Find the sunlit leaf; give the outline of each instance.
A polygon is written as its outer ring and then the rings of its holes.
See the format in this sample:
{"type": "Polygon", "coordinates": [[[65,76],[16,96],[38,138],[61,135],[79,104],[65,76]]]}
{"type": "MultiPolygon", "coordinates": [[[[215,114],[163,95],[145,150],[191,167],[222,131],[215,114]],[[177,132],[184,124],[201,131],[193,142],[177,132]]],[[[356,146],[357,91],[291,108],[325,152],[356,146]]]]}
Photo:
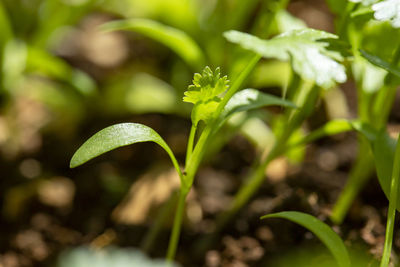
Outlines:
{"type": "Polygon", "coordinates": [[[400,0],[384,0],[384,1],[377,3],[372,6],[372,8],[375,12],[374,15],[375,19],[382,21],[390,21],[391,25],[396,28],[400,28],[400,0]]]}
{"type": "Polygon", "coordinates": [[[364,58],[365,58],[371,63],[381,68],[386,70],[392,74],[396,76],[400,77],[400,68],[391,64],[388,62],[377,56],[371,54],[364,50],[360,50],[361,53],[364,58]]]}
{"type": "Polygon", "coordinates": [[[199,69],[204,66],[205,59],[202,51],[194,40],[184,32],[178,29],[164,25],[156,21],[145,19],[128,19],[126,20],[122,20],[112,21],[101,26],[101,29],[106,32],[108,31],[123,30],[129,30],[140,33],[161,43],[168,47],[180,56],[191,66],[195,69],[199,69]]]}
{"type": "Polygon", "coordinates": [[[302,20],[290,14],[288,11],[284,10],[280,10],[276,13],[275,18],[275,20],[277,24],[277,26],[280,32],[285,32],[293,30],[303,29],[307,27],[306,23],[302,20]]]}
{"type": "Polygon", "coordinates": [[[173,153],[169,147],[159,134],[149,127],[138,123],[121,123],[106,128],[96,133],[90,138],[76,151],[71,160],[70,167],[73,168],[83,164],[88,161],[100,155],[117,148],[141,142],[154,142],[161,146],[169,155],[177,171],[181,175],[180,169],[173,153]]]}
{"type": "Polygon", "coordinates": [[[222,98],[222,94],[228,89],[228,85],[229,81],[226,76],[221,77],[220,69],[218,68],[213,72],[208,66],[203,69],[202,74],[196,73],[193,79],[193,84],[189,86],[187,91],[184,94],[183,101],[195,104],[194,105],[191,116],[193,124],[196,125],[200,121],[208,122],[215,117],[215,112],[222,98]]]}
{"type": "Polygon", "coordinates": [[[229,31],[224,33],[224,36],[230,41],[234,43],[240,44],[243,48],[251,50],[267,58],[276,58],[285,61],[292,61],[293,68],[303,79],[315,81],[319,85],[326,88],[331,87],[337,82],[341,83],[347,80],[344,66],[337,62],[343,59],[340,53],[328,49],[328,47],[333,40],[338,38],[336,35],[322,31],[310,29],[303,29],[301,30],[295,30],[284,33],[270,40],[262,40],[255,36],[236,31],[229,31]]]}
{"type": "Polygon", "coordinates": [[[261,219],[274,218],[281,218],[289,220],[298,224],[306,228],[310,231],[314,233],[326,246],[330,251],[336,260],[340,267],[350,267],[351,264],[348,252],[342,240],[330,227],[313,216],[304,213],[293,211],[285,211],[287,212],[282,212],[271,214],[261,217],[261,219]]]}

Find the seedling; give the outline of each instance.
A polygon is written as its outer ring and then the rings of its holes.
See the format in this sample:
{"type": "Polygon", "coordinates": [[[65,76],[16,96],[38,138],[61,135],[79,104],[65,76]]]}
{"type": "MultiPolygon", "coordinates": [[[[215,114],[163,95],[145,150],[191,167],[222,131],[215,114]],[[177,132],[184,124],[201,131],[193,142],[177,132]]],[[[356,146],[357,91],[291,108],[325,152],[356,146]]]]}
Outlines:
{"type": "Polygon", "coordinates": [[[117,148],[140,142],[154,142],[161,146],[168,154],[180,178],[180,189],[179,198],[166,259],[172,261],[175,255],[179,238],[183,216],[186,197],[192,186],[194,178],[210,139],[233,113],[248,110],[263,106],[276,105],[287,107],[295,107],[292,103],[277,97],[262,93],[254,89],[247,89],[237,92],[245,79],[258,60],[257,56],[235,81],[232,86],[229,86],[227,76],[222,76],[218,67],[214,72],[207,66],[201,74],[194,74],[193,83],[185,93],[184,101],[194,104],[191,117],[192,125],[189,137],[184,171],[182,171],[172,151],[160,135],[150,128],[144,125],[135,123],[122,123],[105,128],[91,137],[76,151],[71,160],[70,167],[74,168],[104,153],[117,148]],[[194,141],[198,131],[198,124],[201,120],[205,125],[197,142],[194,141]]]}

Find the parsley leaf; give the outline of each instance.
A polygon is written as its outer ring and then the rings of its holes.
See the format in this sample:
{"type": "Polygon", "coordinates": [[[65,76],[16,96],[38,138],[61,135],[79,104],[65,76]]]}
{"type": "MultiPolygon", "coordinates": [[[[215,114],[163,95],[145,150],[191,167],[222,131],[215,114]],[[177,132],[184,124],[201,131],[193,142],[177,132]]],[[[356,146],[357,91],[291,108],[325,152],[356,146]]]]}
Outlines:
{"type": "Polygon", "coordinates": [[[270,40],[264,40],[252,35],[236,31],[231,31],[225,32],[224,36],[231,42],[241,45],[243,48],[251,50],[267,58],[276,58],[285,61],[291,60],[294,71],[298,73],[303,79],[315,81],[319,86],[326,88],[332,87],[337,82],[345,82],[347,79],[344,66],[337,62],[343,60],[342,54],[326,48],[331,45],[333,39],[337,39],[336,35],[322,31],[310,29],[301,29],[287,32],[280,35],[270,40]]]}
{"type": "Polygon", "coordinates": [[[380,2],[373,5],[372,8],[375,12],[374,15],[375,19],[382,21],[390,21],[390,22],[394,28],[400,28],[400,0],[386,0],[381,2],[380,2]]]}
{"type": "Polygon", "coordinates": [[[216,68],[214,72],[207,66],[203,70],[202,74],[196,73],[193,79],[193,84],[189,86],[187,91],[184,94],[183,101],[195,104],[194,105],[191,116],[193,124],[196,125],[202,120],[207,123],[210,119],[214,118],[214,113],[218,105],[221,100],[221,95],[228,89],[228,85],[229,81],[226,76],[221,77],[220,67],[216,68]]]}
{"type": "Polygon", "coordinates": [[[361,4],[365,6],[370,5],[378,1],[379,0],[348,0],[351,2],[358,3],[363,3],[361,4]]]}

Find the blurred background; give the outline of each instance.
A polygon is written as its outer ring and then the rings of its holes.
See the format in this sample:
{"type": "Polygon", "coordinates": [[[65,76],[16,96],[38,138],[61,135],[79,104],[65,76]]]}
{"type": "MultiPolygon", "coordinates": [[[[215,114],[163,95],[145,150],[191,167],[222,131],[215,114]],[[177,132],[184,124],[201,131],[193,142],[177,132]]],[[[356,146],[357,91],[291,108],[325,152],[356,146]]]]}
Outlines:
{"type": "MultiPolygon", "coordinates": [[[[188,0],[0,0],[0,267],[58,266],[117,266],[148,266],[143,263],[131,264],[138,257],[149,266],[162,266],[151,258],[164,258],[172,221],[166,220],[157,236],[151,230],[160,214],[174,214],[170,198],[180,184],[165,152],[152,143],[143,143],[110,152],[76,169],[69,169],[69,160],[78,147],[90,136],[107,126],[121,122],[139,122],[152,127],[166,140],[180,161],[184,162],[187,138],[190,128],[190,104],[182,102],[183,93],[191,82],[193,75],[207,65],[213,68],[220,66],[223,74],[235,75],[242,65],[233,63],[233,56],[245,52],[226,42],[221,33],[231,29],[262,33],[259,22],[276,1],[188,0]],[[162,44],[139,32],[118,31],[106,33],[100,31],[99,26],[109,21],[124,18],[144,18],[182,30],[194,40],[204,52],[204,62],[188,62],[162,44]],[[96,259],[96,250],[110,247],[110,261],[96,259]]],[[[226,129],[225,141],[216,142],[212,158],[203,164],[188,200],[182,236],[176,261],[184,266],[299,266],[302,257],[308,267],[311,250],[317,266],[330,266],[333,262],[326,250],[316,247],[320,242],[299,226],[276,220],[260,222],[258,217],[272,211],[301,210],[325,219],[343,185],[356,153],[356,135],[351,133],[324,139],[310,146],[294,151],[290,158],[280,158],[272,163],[266,172],[268,178],[256,197],[223,231],[221,242],[200,250],[202,237],[212,232],[215,227],[215,216],[225,209],[240,185],[260,149],[269,142],[271,130],[265,123],[271,114],[280,114],[280,108],[256,111],[240,126],[237,135],[226,129]]],[[[374,254],[383,247],[386,199],[374,181],[352,207],[349,217],[342,226],[335,229],[354,244],[354,249],[364,267],[373,262],[374,254]]],[[[319,0],[290,1],[287,11],[280,11],[271,25],[271,36],[296,27],[310,27],[334,32],[334,14],[325,1],[319,0]]],[[[322,100],[307,127],[312,130],[332,118],[351,118],[357,116],[356,95],[352,81],[339,88],[325,93],[330,102],[322,100]]],[[[247,85],[279,96],[290,75],[288,63],[264,60],[258,65],[247,85]]],[[[393,112],[391,119],[395,122],[400,115],[393,112]]]]}

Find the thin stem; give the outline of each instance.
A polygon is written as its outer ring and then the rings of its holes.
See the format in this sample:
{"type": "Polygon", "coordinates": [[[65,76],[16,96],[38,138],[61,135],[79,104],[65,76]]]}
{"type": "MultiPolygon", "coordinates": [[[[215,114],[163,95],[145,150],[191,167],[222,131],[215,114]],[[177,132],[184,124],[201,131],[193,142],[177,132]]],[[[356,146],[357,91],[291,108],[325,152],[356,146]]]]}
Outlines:
{"type": "Polygon", "coordinates": [[[176,191],[171,194],[171,196],[168,201],[164,204],[161,210],[157,215],[157,216],[154,221],[154,223],[144,238],[141,244],[141,247],[143,251],[148,252],[150,251],[158,235],[162,228],[162,227],[174,211],[174,209],[176,206],[178,198],[178,191],[176,191]]]}
{"type": "Polygon", "coordinates": [[[374,167],[374,163],[372,155],[371,156],[369,145],[365,139],[360,139],[363,137],[359,137],[360,143],[360,147],[357,159],[353,167],[350,172],[348,180],[346,184],[334,206],[330,218],[335,224],[341,224],[343,221],[351,205],[356,197],[360,191],[364,186],[371,176],[374,167]]]}
{"type": "Polygon", "coordinates": [[[168,262],[172,262],[174,260],[180,235],[182,222],[183,220],[184,210],[186,198],[188,191],[181,187],[179,194],[178,204],[176,212],[174,219],[173,227],[169,242],[167,254],[167,260],[168,262]]]}
{"type": "Polygon", "coordinates": [[[285,128],[287,130],[279,136],[274,146],[266,158],[261,158],[259,163],[253,168],[251,173],[248,178],[247,183],[242,186],[236,195],[229,209],[223,214],[219,218],[217,222],[217,231],[221,230],[230,219],[235,214],[245,205],[260,187],[264,180],[266,168],[271,161],[283,153],[288,140],[292,134],[310,114],[313,109],[319,94],[319,87],[314,86],[310,88],[309,87],[306,96],[301,95],[299,100],[302,101],[301,106],[294,114],[288,113],[287,112],[286,117],[290,117],[290,120],[285,128]]]}
{"type": "Polygon", "coordinates": [[[197,125],[193,124],[192,124],[189,137],[187,146],[186,159],[186,164],[184,165],[187,165],[192,154],[193,150],[195,135],[196,135],[197,125]]]}
{"type": "Polygon", "coordinates": [[[381,262],[380,267],[387,267],[389,263],[392,246],[395,217],[397,203],[398,197],[398,191],[400,176],[400,137],[397,142],[396,150],[394,160],[390,190],[389,203],[388,215],[387,222],[385,240],[384,249],[381,262]]]}

